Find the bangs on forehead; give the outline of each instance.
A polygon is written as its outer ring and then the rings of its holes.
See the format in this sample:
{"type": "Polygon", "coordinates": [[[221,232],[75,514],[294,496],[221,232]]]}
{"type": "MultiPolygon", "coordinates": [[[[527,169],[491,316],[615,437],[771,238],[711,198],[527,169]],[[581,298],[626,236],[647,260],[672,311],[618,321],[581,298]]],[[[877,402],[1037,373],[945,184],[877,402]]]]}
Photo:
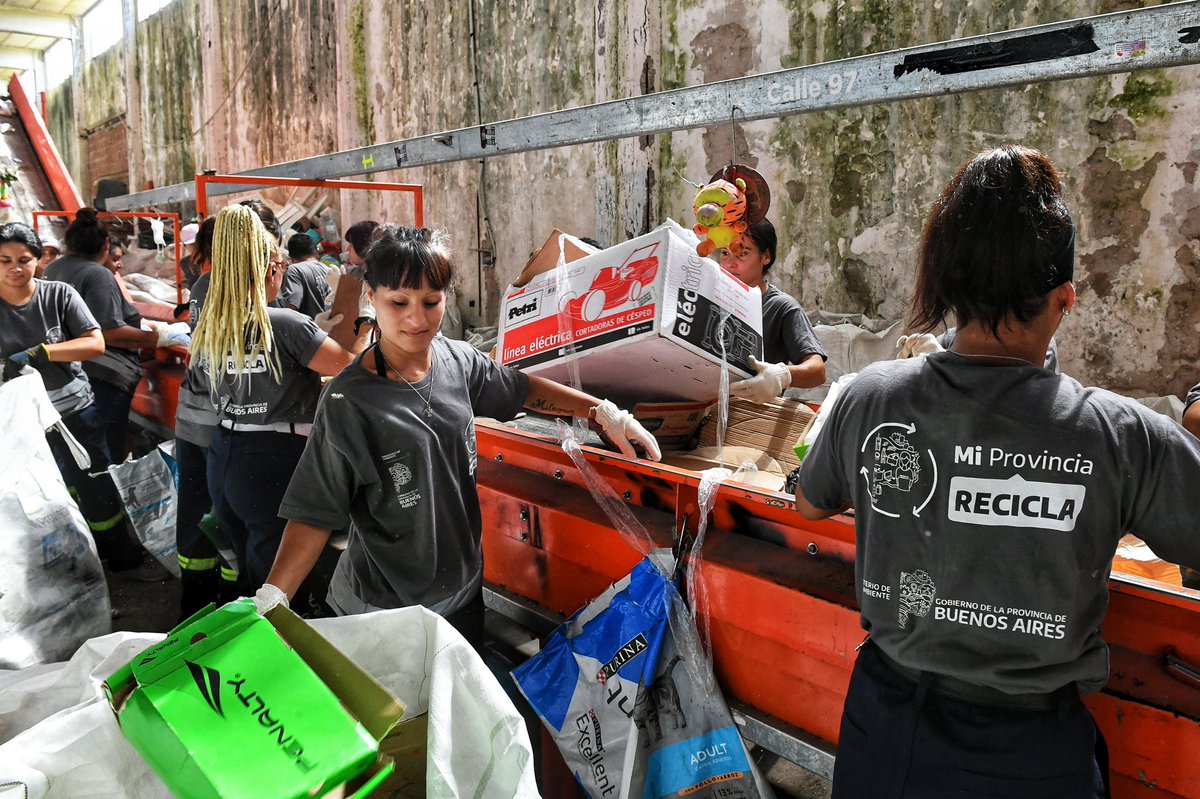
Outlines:
{"type": "Polygon", "coordinates": [[[444,234],[426,229],[386,227],[373,243],[366,257],[366,280],[372,289],[386,288],[416,291],[427,285],[434,291],[444,291],[449,285],[453,275],[453,266],[444,234]]]}

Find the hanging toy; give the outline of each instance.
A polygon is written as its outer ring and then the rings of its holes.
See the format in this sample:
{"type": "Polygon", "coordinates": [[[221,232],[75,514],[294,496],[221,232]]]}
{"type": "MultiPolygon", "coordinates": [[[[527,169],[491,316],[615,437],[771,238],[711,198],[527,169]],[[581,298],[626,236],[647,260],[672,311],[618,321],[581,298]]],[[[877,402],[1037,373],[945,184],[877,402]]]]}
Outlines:
{"type": "Polygon", "coordinates": [[[149,220],[153,240],[156,246],[157,252],[155,258],[156,262],[160,264],[164,263],[165,259],[164,252],[166,246],[164,228],[165,224],[163,220],[159,218],[154,218],[149,220]]]}
{"type": "Polygon", "coordinates": [[[702,238],[696,249],[698,254],[704,258],[720,248],[729,248],[735,240],[739,240],[748,226],[744,218],[746,210],[745,181],[740,179],[733,182],[717,179],[702,187],[695,197],[693,208],[697,223],[692,230],[702,238]]]}
{"type": "Polygon", "coordinates": [[[692,229],[701,239],[695,250],[704,258],[719,249],[728,249],[736,253],[743,249],[742,238],[748,227],[765,217],[770,204],[770,192],[765,180],[754,169],[736,164],[731,164],[715,173],[709,183],[699,188],[692,208],[698,223],[692,229]]]}

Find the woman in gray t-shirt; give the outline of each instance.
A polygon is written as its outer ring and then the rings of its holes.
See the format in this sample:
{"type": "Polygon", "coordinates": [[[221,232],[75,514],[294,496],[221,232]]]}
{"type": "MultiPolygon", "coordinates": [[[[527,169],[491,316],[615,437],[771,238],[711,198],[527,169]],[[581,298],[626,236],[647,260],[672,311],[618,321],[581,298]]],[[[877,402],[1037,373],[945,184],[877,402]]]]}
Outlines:
{"type": "Polygon", "coordinates": [[[123,506],[110,477],[105,470],[110,462],[103,421],[95,406],[91,384],[81,368],[80,361],[95,358],[106,350],[100,327],[79,293],[67,283],[38,279],[33,276],[43,249],[31,227],[20,223],[0,225],[0,351],[5,379],[17,376],[25,365],[39,371],[49,396],[69,431],[86,449],[91,459],[90,472],[80,469],[59,433],[51,432],[46,436],[67,485],[75,488],[82,513],[91,529],[101,556],[107,560],[112,570],[123,570],[141,564],[140,550],[130,537],[123,506]]]}
{"type": "Polygon", "coordinates": [[[1042,368],[1050,339],[1075,307],[1073,223],[1058,175],[1043,154],[1027,148],[1009,145],[982,153],[960,170],[937,198],[924,228],[911,324],[918,332],[931,332],[949,319],[959,326],[951,349],[921,358],[876,363],[861,371],[836,402],[800,473],[796,504],[805,518],[820,519],[854,505],[856,535],[856,589],[862,625],[869,635],[857,659],[843,711],[833,797],[1104,796],[1108,779],[1105,741],[1079,696],[1101,690],[1110,675],[1106,648],[1100,636],[1109,594],[1108,577],[1117,542],[1126,531],[1143,538],[1164,558],[1190,566],[1200,565],[1200,544],[1191,496],[1200,481],[1200,444],[1169,419],[1124,398],[1042,368]]]}
{"type": "Polygon", "coordinates": [[[321,388],[320,377],[338,374],[353,357],[310,319],[290,309],[268,307],[279,293],[285,266],[277,244],[251,206],[235,205],[220,210],[214,225],[210,281],[191,344],[191,357],[205,368],[218,416],[206,456],[208,485],[215,512],[249,587],[261,585],[274,559],[286,523],[278,514],[279,503],[306,444],[321,388]]]}
{"type": "Polygon", "coordinates": [[[451,257],[441,236],[425,229],[387,227],[366,254],[366,280],[376,312],[379,342],[329,383],[323,395],[308,444],[279,511],[290,521],[262,597],[292,595],[314,564],[332,530],[348,530],[349,541],[330,583],[329,604],[341,615],[420,604],[444,616],[476,646],[482,638],[482,584],[481,515],[475,485],[475,416],[510,419],[524,406],[549,414],[590,416],[621,450],[632,457],[636,442],[656,461],[660,455],[654,438],[627,412],[582,392],[499,365],[466,343],[438,336],[452,274],[451,257]]]}

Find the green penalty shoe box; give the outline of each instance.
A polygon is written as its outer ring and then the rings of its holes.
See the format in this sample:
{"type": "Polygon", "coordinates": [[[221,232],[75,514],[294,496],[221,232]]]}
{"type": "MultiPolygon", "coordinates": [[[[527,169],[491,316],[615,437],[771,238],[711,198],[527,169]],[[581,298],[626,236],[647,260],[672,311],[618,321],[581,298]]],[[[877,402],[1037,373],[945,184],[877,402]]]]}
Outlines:
{"type": "Polygon", "coordinates": [[[286,607],[276,607],[262,617],[248,598],[214,609],[211,605],[176,627],[164,641],[142,652],[105,682],[104,689],[123,733],[177,798],[184,799],[310,799],[331,796],[359,799],[370,795],[394,770],[390,758],[379,755],[379,744],[403,716],[402,704],[286,607]]]}

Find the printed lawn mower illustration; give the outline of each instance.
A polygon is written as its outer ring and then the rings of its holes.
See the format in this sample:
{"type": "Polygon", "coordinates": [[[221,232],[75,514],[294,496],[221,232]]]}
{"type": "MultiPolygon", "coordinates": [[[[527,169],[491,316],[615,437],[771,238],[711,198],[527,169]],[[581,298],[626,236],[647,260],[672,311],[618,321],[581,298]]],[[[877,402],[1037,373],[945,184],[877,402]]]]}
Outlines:
{"type": "Polygon", "coordinates": [[[659,260],[655,254],[660,242],[655,242],[632,252],[622,265],[614,267],[605,267],[596,274],[587,290],[580,297],[571,292],[564,295],[560,306],[573,319],[591,322],[610,313],[626,303],[636,303],[644,290],[653,280],[658,272],[659,260]]]}

